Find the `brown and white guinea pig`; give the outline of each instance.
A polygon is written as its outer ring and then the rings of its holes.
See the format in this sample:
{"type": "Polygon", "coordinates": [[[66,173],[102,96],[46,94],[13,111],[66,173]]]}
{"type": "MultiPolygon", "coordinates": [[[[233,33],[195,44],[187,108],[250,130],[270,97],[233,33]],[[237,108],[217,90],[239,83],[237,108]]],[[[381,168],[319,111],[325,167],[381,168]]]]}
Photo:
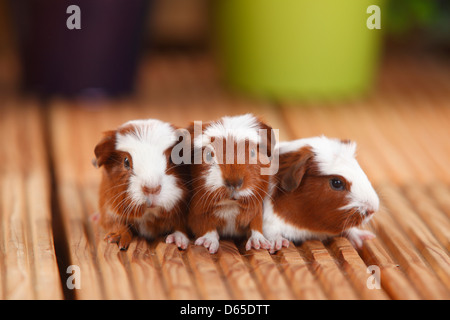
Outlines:
{"type": "Polygon", "coordinates": [[[105,239],[113,243],[117,243],[121,250],[126,250],[135,234],[141,235],[151,239],[157,236],[167,234],[166,243],[175,243],[178,247],[185,249],[189,242],[186,232],[186,222],[188,195],[185,184],[186,178],[183,171],[183,166],[177,166],[172,163],[171,150],[178,140],[175,127],[171,124],[154,119],[136,120],[127,122],[115,130],[105,132],[105,136],[95,147],[95,163],[97,167],[104,167],[99,192],[99,199],[100,223],[107,233],[105,239]]]}
{"type": "Polygon", "coordinates": [[[246,249],[257,248],[269,248],[269,243],[262,234],[262,222],[263,200],[268,190],[269,184],[269,176],[263,170],[270,167],[270,160],[275,144],[275,138],[273,129],[251,114],[229,117],[224,117],[216,121],[198,125],[194,123],[189,130],[193,135],[194,163],[191,167],[192,185],[192,196],[188,218],[188,224],[196,239],[194,244],[206,247],[210,253],[216,253],[219,247],[219,237],[236,237],[247,236],[246,249]]]}
{"type": "Polygon", "coordinates": [[[316,239],[323,240],[334,235],[346,235],[354,246],[361,247],[364,240],[375,237],[371,232],[356,228],[370,220],[379,207],[379,198],[355,157],[356,143],[346,140],[333,139],[321,136],[279,143],[277,150],[279,158],[279,170],[273,178],[271,185],[270,196],[266,196],[264,203],[264,215],[263,234],[271,243],[271,249],[272,253],[284,246],[288,247],[289,241],[301,241],[309,239],[316,239]]]}

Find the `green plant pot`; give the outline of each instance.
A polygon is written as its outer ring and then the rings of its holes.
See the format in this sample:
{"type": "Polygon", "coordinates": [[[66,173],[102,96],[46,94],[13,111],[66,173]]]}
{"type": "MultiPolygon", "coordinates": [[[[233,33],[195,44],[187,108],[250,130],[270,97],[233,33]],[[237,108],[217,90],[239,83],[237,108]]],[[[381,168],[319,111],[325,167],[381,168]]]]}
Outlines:
{"type": "Polygon", "coordinates": [[[365,92],[373,82],[380,50],[380,41],[383,25],[381,21],[381,30],[367,28],[367,19],[372,15],[366,11],[370,5],[379,5],[383,18],[384,0],[219,0],[215,7],[215,35],[217,52],[225,80],[230,85],[244,92],[277,99],[333,99],[359,95],[365,92]]]}

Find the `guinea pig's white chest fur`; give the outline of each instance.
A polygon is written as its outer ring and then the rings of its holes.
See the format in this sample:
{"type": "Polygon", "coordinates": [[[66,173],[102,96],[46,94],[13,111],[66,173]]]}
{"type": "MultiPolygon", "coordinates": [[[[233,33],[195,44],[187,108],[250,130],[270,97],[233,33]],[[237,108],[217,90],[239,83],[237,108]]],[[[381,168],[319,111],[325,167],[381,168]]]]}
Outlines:
{"type": "Polygon", "coordinates": [[[156,207],[154,208],[147,208],[142,216],[139,218],[134,219],[134,226],[138,233],[143,236],[149,239],[151,239],[156,236],[156,235],[152,233],[148,227],[148,224],[153,222],[156,218],[160,216],[161,212],[162,211],[160,207],[156,207]]]}
{"type": "Polygon", "coordinates": [[[239,214],[240,210],[239,204],[235,201],[231,200],[223,200],[217,204],[216,208],[214,211],[214,215],[219,218],[225,222],[220,234],[226,236],[232,236],[237,234],[236,225],[236,218],[239,214]]]}

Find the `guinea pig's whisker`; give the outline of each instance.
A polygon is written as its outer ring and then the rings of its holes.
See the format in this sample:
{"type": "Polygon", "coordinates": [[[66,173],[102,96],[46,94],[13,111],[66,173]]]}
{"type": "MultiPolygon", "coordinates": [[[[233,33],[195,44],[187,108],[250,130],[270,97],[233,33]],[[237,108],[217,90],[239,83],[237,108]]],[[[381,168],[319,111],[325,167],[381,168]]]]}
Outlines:
{"type": "MultiPolygon", "coordinates": [[[[256,185],[254,187],[258,190],[262,192],[264,196],[265,195],[269,197],[269,198],[273,200],[272,196],[265,190],[260,187],[256,185]]],[[[257,194],[257,195],[261,200],[262,202],[264,199],[265,198],[261,195],[257,194]]]]}
{"type": "MultiPolygon", "coordinates": [[[[104,196],[105,195],[109,192],[115,189],[116,188],[117,188],[128,185],[128,182],[120,184],[117,185],[114,185],[111,187],[103,191],[102,195],[104,196]]],[[[126,189],[125,191],[127,191],[126,189]]]]}
{"type": "MultiPolygon", "coordinates": [[[[121,209],[126,205],[126,199],[122,199],[119,203],[112,207],[113,214],[114,213],[118,213],[122,211],[121,209]]],[[[120,214],[115,214],[113,215],[117,220],[120,216],[120,214]]]]}
{"type": "Polygon", "coordinates": [[[133,203],[133,199],[129,196],[128,195],[123,199],[122,199],[120,203],[116,206],[117,211],[122,212],[120,215],[116,216],[116,218],[121,225],[124,221],[126,222],[128,221],[128,217],[130,214],[134,209],[133,203]],[[123,208],[123,211],[118,209],[120,209],[123,208]]]}
{"type": "Polygon", "coordinates": [[[125,190],[121,192],[114,196],[115,197],[109,200],[107,201],[111,203],[111,204],[115,202],[116,200],[117,199],[127,193],[127,190],[125,190]]]}
{"type": "Polygon", "coordinates": [[[126,209],[122,218],[123,219],[125,224],[128,225],[129,223],[129,219],[131,215],[136,209],[136,203],[132,201],[130,201],[130,202],[126,209]]]}
{"type": "Polygon", "coordinates": [[[181,164],[174,165],[176,164],[173,165],[173,166],[166,168],[165,173],[171,172],[170,171],[175,169],[183,165],[181,164]]]}
{"type": "Polygon", "coordinates": [[[282,188],[277,184],[275,184],[274,187],[282,193],[284,194],[288,193],[282,188]]]}
{"type": "Polygon", "coordinates": [[[359,214],[359,210],[355,208],[350,210],[349,211],[350,214],[346,217],[343,227],[343,230],[346,230],[355,226],[356,226],[356,223],[353,219],[355,215],[359,214]]]}
{"type": "Polygon", "coordinates": [[[194,182],[196,182],[202,179],[206,179],[204,177],[201,176],[191,179],[191,183],[194,182]]]}
{"type": "Polygon", "coordinates": [[[132,213],[132,212],[136,210],[136,205],[135,203],[131,203],[129,206],[127,211],[125,215],[125,224],[128,225],[129,223],[129,219],[132,213]]]}
{"type": "Polygon", "coordinates": [[[205,200],[205,202],[207,210],[208,211],[212,208],[213,208],[215,203],[217,203],[219,199],[217,199],[219,195],[219,193],[218,192],[210,191],[209,190],[208,195],[205,200]]]}
{"type": "Polygon", "coordinates": [[[218,198],[218,193],[212,192],[211,192],[209,197],[207,199],[208,203],[207,204],[207,209],[208,211],[214,207],[214,203],[215,204],[217,203],[219,199],[218,198]]]}
{"type": "MultiPolygon", "coordinates": [[[[110,203],[112,205],[117,201],[115,200],[122,196],[127,194],[127,190],[123,191],[117,195],[112,199],[107,202],[110,203]]],[[[126,196],[125,195],[124,199],[123,199],[117,204],[116,205],[114,208],[114,209],[118,209],[120,204],[123,204],[121,203],[125,201],[129,198],[126,196]]]]}
{"type": "Polygon", "coordinates": [[[203,189],[200,185],[200,187],[195,188],[192,190],[196,192],[192,195],[192,198],[194,198],[199,192],[204,191],[204,187],[203,189]]]}
{"type": "MultiPolygon", "coordinates": [[[[209,191],[205,192],[200,196],[200,197],[198,201],[198,202],[202,204],[202,206],[205,206],[206,202],[206,200],[211,194],[211,192],[209,191]]],[[[200,189],[197,193],[200,191],[201,191],[200,189]]]]}

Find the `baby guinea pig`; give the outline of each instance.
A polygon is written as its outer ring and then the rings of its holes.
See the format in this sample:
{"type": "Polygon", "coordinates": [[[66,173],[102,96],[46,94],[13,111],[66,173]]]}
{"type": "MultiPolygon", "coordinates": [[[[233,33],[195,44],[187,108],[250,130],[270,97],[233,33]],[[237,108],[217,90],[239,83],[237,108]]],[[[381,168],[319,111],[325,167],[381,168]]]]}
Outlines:
{"type": "Polygon", "coordinates": [[[166,243],[175,243],[178,247],[185,249],[189,243],[185,229],[186,221],[188,193],[185,186],[184,166],[176,166],[172,163],[171,152],[173,146],[178,140],[175,127],[168,123],[152,119],[146,120],[135,120],[125,123],[116,130],[106,132],[104,137],[95,147],[96,167],[103,167],[99,195],[100,224],[107,232],[106,238],[109,242],[117,243],[120,250],[127,250],[134,233],[151,239],[159,235],[169,234],[166,238],[166,243]]]}
{"type": "Polygon", "coordinates": [[[210,253],[216,253],[219,247],[219,236],[233,237],[247,236],[246,250],[264,248],[269,249],[269,243],[262,234],[262,222],[263,200],[268,190],[269,184],[269,175],[265,174],[263,169],[270,167],[270,158],[275,145],[275,138],[273,129],[251,114],[239,115],[241,116],[224,117],[216,121],[201,125],[193,124],[189,130],[194,134],[192,139],[194,152],[194,163],[191,168],[193,195],[191,200],[188,218],[188,224],[196,239],[195,244],[206,247],[210,253]]]}
{"type": "Polygon", "coordinates": [[[289,240],[300,241],[311,239],[323,240],[334,235],[345,235],[355,247],[361,247],[365,239],[369,239],[375,236],[370,232],[356,228],[370,220],[379,207],[379,199],[371,184],[355,158],[356,143],[321,136],[286,142],[280,142],[276,151],[279,155],[279,170],[272,180],[270,194],[264,201],[264,213],[263,234],[271,243],[271,249],[272,253],[284,246],[288,246],[289,240]]]}

